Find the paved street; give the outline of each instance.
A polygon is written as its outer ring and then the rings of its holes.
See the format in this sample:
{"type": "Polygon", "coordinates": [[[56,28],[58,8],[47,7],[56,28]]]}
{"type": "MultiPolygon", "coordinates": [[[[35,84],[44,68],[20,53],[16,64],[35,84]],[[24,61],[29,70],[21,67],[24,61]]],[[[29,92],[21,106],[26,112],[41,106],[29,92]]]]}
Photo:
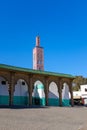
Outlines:
{"type": "Polygon", "coordinates": [[[87,107],[54,107],[48,107],[46,108],[26,108],[18,109],[20,108],[15,109],[5,108],[0,108],[0,130],[87,130],[87,129],[83,128],[86,125],[87,121],[87,107]]]}

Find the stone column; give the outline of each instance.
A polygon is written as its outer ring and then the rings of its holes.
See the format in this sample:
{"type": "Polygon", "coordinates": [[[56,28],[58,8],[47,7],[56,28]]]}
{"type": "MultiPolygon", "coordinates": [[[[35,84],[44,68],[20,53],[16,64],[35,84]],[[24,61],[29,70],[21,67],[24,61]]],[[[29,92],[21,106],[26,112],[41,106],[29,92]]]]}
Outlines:
{"type": "Polygon", "coordinates": [[[69,86],[69,88],[71,96],[71,105],[73,108],[74,105],[73,96],[72,83],[72,81],[69,86]]]}
{"type": "Polygon", "coordinates": [[[30,76],[29,79],[29,105],[32,106],[32,93],[33,89],[32,91],[33,85],[33,76],[30,76]]]}
{"type": "Polygon", "coordinates": [[[48,106],[48,97],[49,89],[48,78],[45,78],[45,87],[44,85],[45,92],[45,96],[46,102],[46,106],[48,106]]]}
{"type": "Polygon", "coordinates": [[[30,105],[29,96],[30,96],[29,91],[30,87],[29,84],[30,86],[29,81],[28,79],[28,85],[27,83],[28,87],[28,107],[30,105]]]}
{"type": "Polygon", "coordinates": [[[60,81],[59,86],[59,90],[58,88],[59,92],[59,106],[62,106],[62,85],[60,81]]]}
{"type": "Polygon", "coordinates": [[[8,90],[9,92],[9,106],[12,106],[13,104],[13,99],[14,87],[15,78],[14,73],[10,73],[10,81],[8,90]]]}

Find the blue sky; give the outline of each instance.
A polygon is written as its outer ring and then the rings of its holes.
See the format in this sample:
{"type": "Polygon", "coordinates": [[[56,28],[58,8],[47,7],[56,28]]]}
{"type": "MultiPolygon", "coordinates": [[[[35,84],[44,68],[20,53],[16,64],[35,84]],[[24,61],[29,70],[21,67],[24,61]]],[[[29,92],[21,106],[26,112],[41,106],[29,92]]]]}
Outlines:
{"type": "Polygon", "coordinates": [[[32,68],[32,49],[34,48],[35,44],[35,38],[39,33],[41,41],[41,46],[44,47],[44,58],[45,70],[48,71],[63,73],[75,75],[81,75],[85,77],[87,77],[87,1],[85,0],[14,0],[16,1],[8,0],[2,0],[4,1],[0,1],[0,63],[23,67],[28,68],[32,68]]]}

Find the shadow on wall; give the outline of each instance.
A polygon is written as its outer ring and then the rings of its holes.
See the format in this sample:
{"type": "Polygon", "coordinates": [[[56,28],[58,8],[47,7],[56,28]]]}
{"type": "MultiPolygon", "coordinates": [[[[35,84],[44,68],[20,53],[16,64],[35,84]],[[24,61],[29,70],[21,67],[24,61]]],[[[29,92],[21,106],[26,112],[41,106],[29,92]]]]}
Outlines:
{"type": "Polygon", "coordinates": [[[40,99],[38,89],[36,85],[34,88],[34,92],[33,101],[33,105],[40,105],[40,99]]]}
{"type": "Polygon", "coordinates": [[[59,106],[59,97],[55,95],[55,94],[50,91],[49,92],[48,105],[51,106],[59,106]]]}

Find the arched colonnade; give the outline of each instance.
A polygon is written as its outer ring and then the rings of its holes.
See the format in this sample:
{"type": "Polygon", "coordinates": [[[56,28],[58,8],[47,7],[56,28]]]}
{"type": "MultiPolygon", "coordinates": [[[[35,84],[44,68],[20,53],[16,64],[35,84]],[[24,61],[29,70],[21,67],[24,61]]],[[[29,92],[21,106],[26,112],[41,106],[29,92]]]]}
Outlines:
{"type": "Polygon", "coordinates": [[[74,78],[72,77],[62,75],[64,76],[62,76],[56,75],[58,76],[46,74],[40,73],[42,72],[38,73],[33,71],[33,73],[26,72],[14,70],[14,71],[12,70],[0,69],[0,105],[10,105],[8,106],[17,105],[24,105],[28,106],[35,105],[35,102],[37,105],[40,100],[36,100],[39,98],[37,97],[41,98],[41,103],[39,103],[39,105],[54,106],[69,106],[69,105],[73,106],[73,99],[72,86],[72,82],[74,78]]]}

